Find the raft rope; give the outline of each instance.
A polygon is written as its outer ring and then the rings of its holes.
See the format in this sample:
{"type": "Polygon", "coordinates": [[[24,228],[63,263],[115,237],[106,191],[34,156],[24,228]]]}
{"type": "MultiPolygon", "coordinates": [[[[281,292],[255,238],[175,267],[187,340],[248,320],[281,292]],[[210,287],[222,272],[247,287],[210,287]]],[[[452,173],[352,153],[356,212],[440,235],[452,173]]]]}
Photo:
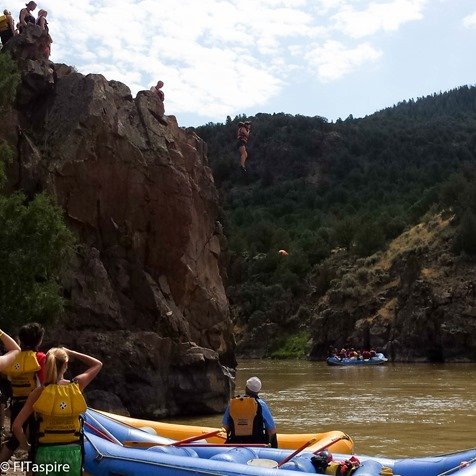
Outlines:
{"type": "Polygon", "coordinates": [[[201,474],[211,476],[223,476],[223,472],[217,472],[203,469],[192,468],[188,468],[181,466],[156,462],[146,461],[140,459],[132,458],[128,458],[120,456],[105,455],[99,450],[89,438],[86,433],[84,436],[88,441],[96,452],[97,454],[95,460],[100,461],[104,459],[109,459],[144,464],[157,467],[169,468],[170,469],[179,470],[183,472],[189,472],[195,474],[201,474]]]}
{"type": "Polygon", "coordinates": [[[474,463],[476,462],[476,457],[468,461],[463,461],[459,464],[456,466],[442,473],[440,473],[436,476],[446,476],[454,473],[459,470],[469,466],[474,463]]]}

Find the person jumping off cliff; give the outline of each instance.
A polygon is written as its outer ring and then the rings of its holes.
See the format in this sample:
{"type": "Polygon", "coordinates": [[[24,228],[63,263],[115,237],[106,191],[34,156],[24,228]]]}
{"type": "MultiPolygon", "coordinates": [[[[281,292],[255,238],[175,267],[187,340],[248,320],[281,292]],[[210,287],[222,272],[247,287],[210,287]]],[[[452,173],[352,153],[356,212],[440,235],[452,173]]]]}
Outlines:
{"type": "Polygon", "coordinates": [[[245,164],[248,156],[246,147],[248,142],[251,129],[251,124],[250,120],[245,122],[239,122],[238,127],[237,136],[238,148],[240,155],[240,166],[242,171],[245,172],[247,171],[245,164]]]}

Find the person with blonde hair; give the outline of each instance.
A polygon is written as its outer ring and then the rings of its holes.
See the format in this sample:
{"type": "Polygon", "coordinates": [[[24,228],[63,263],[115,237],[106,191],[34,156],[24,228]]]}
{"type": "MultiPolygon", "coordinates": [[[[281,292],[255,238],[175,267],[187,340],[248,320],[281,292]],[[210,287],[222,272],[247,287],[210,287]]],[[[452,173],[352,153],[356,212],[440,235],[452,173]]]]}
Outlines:
{"type": "Polygon", "coordinates": [[[20,34],[26,28],[27,24],[35,24],[36,22],[35,18],[31,12],[35,10],[37,6],[36,2],[30,1],[26,4],[25,8],[21,9],[19,17],[19,24],[18,26],[20,34]]]}
{"type": "Polygon", "coordinates": [[[46,19],[48,13],[46,10],[42,9],[40,9],[38,13],[38,17],[35,23],[48,33],[49,32],[48,23],[46,19]]]}
{"type": "Polygon", "coordinates": [[[31,459],[36,465],[45,465],[54,462],[64,468],[64,474],[71,476],[80,475],[82,470],[82,425],[80,416],[87,408],[82,392],[87,385],[95,378],[101,369],[103,363],[94,357],[61,347],[51,349],[47,352],[44,384],[30,394],[23,408],[15,420],[12,427],[13,432],[23,448],[30,448],[22,426],[33,413],[36,421],[35,435],[32,440],[31,459]],[[70,359],[76,359],[89,367],[85,371],[71,380],[65,379],[64,375],[67,370],[70,359]]]}

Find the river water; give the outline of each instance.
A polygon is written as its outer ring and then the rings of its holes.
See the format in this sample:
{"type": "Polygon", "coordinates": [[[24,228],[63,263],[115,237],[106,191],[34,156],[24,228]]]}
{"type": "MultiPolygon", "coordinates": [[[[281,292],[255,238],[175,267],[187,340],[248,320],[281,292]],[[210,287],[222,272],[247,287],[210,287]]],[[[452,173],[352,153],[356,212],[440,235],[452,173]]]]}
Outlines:
{"type": "MultiPolygon", "coordinates": [[[[261,395],[267,402],[275,419],[279,432],[298,433],[309,433],[340,430],[349,434],[354,440],[356,453],[391,457],[432,455],[476,447],[476,364],[386,364],[382,366],[364,367],[330,367],[324,362],[259,360],[246,360],[239,363],[236,379],[236,393],[242,393],[246,379],[254,375],[259,377],[263,384],[261,395]]],[[[221,426],[221,419],[219,415],[175,420],[176,422],[217,427],[221,426]]]]}

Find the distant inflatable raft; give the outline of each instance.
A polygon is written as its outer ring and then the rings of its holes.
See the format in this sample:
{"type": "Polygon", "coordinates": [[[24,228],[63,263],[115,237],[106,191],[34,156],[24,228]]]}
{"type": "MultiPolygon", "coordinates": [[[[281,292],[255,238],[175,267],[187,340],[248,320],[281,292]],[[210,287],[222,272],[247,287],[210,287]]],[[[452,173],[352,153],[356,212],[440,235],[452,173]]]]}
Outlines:
{"type": "Polygon", "coordinates": [[[340,358],[335,356],[327,358],[327,364],[333,366],[365,366],[380,365],[384,364],[389,360],[382,354],[380,353],[375,356],[368,359],[346,358],[340,358]]]}

